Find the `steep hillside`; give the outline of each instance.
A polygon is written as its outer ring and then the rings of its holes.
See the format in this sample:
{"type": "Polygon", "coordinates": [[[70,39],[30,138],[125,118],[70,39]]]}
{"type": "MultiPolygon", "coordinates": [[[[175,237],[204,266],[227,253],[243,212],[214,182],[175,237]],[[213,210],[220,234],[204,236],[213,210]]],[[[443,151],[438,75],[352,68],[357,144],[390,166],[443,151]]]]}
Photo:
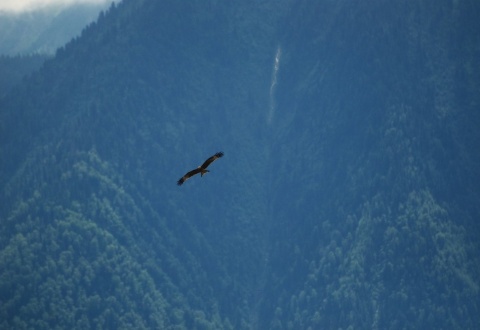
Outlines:
{"type": "Polygon", "coordinates": [[[48,58],[48,56],[42,55],[32,55],[28,56],[16,56],[12,57],[6,56],[0,56],[0,97],[2,97],[10,91],[15,86],[32,73],[39,69],[48,58]]]}
{"type": "Polygon", "coordinates": [[[271,179],[272,211],[272,242],[262,327],[283,328],[475,328],[480,322],[474,311],[478,308],[480,260],[478,256],[479,212],[479,156],[475,150],[479,145],[479,105],[478,36],[471,33],[480,27],[472,12],[478,12],[478,5],[466,2],[452,7],[448,2],[431,4],[371,2],[352,4],[298,4],[290,17],[288,31],[282,41],[282,53],[285,63],[280,63],[277,107],[272,125],[272,165],[282,174],[271,179]]]}
{"type": "Polygon", "coordinates": [[[87,4],[72,4],[65,6],[48,5],[34,10],[16,13],[0,10],[0,54],[9,56],[39,54],[48,55],[54,54],[57,48],[63,45],[73,38],[79,35],[83,28],[96,19],[101,11],[108,8],[107,4],[85,3],[87,4]]]}
{"type": "Polygon", "coordinates": [[[271,32],[275,17],[268,17],[271,7],[257,8],[247,3],[234,7],[222,4],[208,6],[174,1],[126,1],[108,12],[64,48],[16,93],[4,99],[2,117],[2,231],[2,326],[65,327],[83,326],[153,328],[167,326],[220,328],[249,327],[251,294],[256,287],[262,223],[266,219],[263,209],[264,192],[255,174],[264,172],[263,143],[246,133],[261,116],[262,90],[268,90],[271,53],[266,34],[271,32]],[[202,179],[196,178],[180,188],[175,185],[178,178],[209,155],[222,149],[226,156],[212,166],[210,174],[202,179]],[[258,46],[250,45],[254,34],[258,35],[258,46]]]}
{"type": "Polygon", "coordinates": [[[168,328],[172,329],[475,328],[479,325],[480,247],[478,243],[480,192],[479,132],[479,44],[476,2],[397,3],[336,1],[198,2],[127,0],[113,7],[62,49],[35,74],[0,101],[0,328],[168,328]],[[176,186],[179,177],[219,150],[226,156],[211,165],[211,173],[176,186]]]}

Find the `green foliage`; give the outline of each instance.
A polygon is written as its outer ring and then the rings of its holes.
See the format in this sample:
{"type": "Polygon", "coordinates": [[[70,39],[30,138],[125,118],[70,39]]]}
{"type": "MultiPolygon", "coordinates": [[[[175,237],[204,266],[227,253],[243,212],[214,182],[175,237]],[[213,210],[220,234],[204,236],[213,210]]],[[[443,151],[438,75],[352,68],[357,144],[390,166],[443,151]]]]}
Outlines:
{"type": "Polygon", "coordinates": [[[13,57],[2,55],[0,57],[0,98],[6,94],[16,85],[21,82],[24,78],[28,76],[33,72],[39,69],[48,57],[49,56],[43,55],[17,56],[13,57]]]}
{"type": "MultiPolygon", "coordinates": [[[[102,229],[76,212],[57,210],[41,230],[27,231],[20,230],[2,250],[0,263],[3,270],[1,282],[2,302],[2,328],[19,327],[18,320],[23,320],[21,328],[54,328],[60,325],[71,328],[93,327],[98,328],[132,327],[137,328],[160,328],[165,327],[167,303],[155,286],[154,282],[133,257],[110,233],[102,229]]],[[[23,221],[23,225],[35,229],[35,223],[48,220],[36,218],[29,221],[23,221]]]]}
{"type": "Polygon", "coordinates": [[[478,99],[478,36],[471,33],[479,24],[470,14],[474,2],[426,4],[373,2],[368,4],[341,2],[273,1],[260,4],[216,2],[124,1],[108,10],[34,74],[0,101],[0,190],[0,328],[314,329],[477,328],[479,323],[479,212],[478,99]],[[187,170],[220,149],[226,153],[205,178],[195,177],[180,188],[174,183],[187,170]],[[268,122],[274,56],[278,46],[282,51],[273,116],[268,122]]]}

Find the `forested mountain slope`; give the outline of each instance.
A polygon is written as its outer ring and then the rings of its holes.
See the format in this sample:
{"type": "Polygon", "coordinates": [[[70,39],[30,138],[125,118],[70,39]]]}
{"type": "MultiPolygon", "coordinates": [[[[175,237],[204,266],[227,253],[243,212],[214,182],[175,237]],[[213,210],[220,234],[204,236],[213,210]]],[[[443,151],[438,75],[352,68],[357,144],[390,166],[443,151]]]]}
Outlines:
{"type": "Polygon", "coordinates": [[[283,39],[285,63],[280,69],[274,140],[271,145],[273,164],[281,174],[272,180],[273,239],[270,277],[268,281],[269,294],[277,296],[272,305],[265,304],[265,326],[303,328],[411,328],[477,328],[479,320],[474,311],[478,308],[479,242],[479,155],[475,150],[479,145],[479,126],[478,59],[469,55],[478,54],[480,41],[472,32],[480,29],[474,14],[480,8],[472,2],[434,4],[378,1],[354,4],[347,1],[343,7],[298,5],[292,13],[289,26],[283,39]]]}
{"type": "Polygon", "coordinates": [[[58,47],[62,46],[72,38],[79,35],[83,27],[96,19],[101,10],[108,8],[109,3],[83,2],[75,2],[64,5],[58,3],[49,5],[49,1],[38,1],[30,4],[31,9],[19,12],[12,12],[0,9],[0,54],[9,56],[39,54],[46,55],[53,55],[58,47]]]}
{"type": "Polygon", "coordinates": [[[33,72],[39,69],[48,57],[44,55],[32,55],[28,56],[0,56],[0,97],[2,97],[10,91],[10,90],[33,72]]]}
{"type": "Polygon", "coordinates": [[[480,183],[479,141],[479,24],[476,19],[480,6],[473,1],[425,3],[372,1],[366,4],[349,1],[188,2],[123,0],[62,49],[43,68],[0,101],[0,300],[0,328],[154,328],[187,329],[450,328],[472,329],[479,326],[479,228],[480,183]],[[179,188],[175,181],[218,150],[226,155],[211,165],[209,175],[192,178],[179,188]]]}

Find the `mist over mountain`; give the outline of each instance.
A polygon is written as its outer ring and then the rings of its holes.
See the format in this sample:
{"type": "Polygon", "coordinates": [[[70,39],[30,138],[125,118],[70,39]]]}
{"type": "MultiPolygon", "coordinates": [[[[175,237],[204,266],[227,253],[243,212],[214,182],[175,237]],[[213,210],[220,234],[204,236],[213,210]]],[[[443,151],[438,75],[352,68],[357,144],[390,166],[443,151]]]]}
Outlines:
{"type": "Polygon", "coordinates": [[[101,12],[108,8],[107,4],[95,3],[88,3],[84,4],[75,4],[63,6],[59,5],[45,5],[30,11],[16,12],[0,11],[0,98],[25,77],[41,67],[44,61],[55,54],[57,48],[63,46],[73,38],[77,37],[86,26],[96,20],[101,12]]]}
{"type": "Polygon", "coordinates": [[[480,227],[479,85],[480,5],[473,1],[398,2],[304,1],[181,2],[172,0],[126,0],[112,7],[63,48],[39,70],[0,100],[0,329],[100,328],[231,329],[473,329],[479,327],[480,227]],[[204,177],[194,176],[179,188],[175,181],[219,150],[226,155],[213,163],[204,177]]]}
{"type": "Polygon", "coordinates": [[[97,19],[100,12],[108,8],[107,4],[86,3],[88,4],[75,4],[67,6],[48,6],[35,10],[16,13],[12,13],[4,11],[0,11],[0,54],[13,56],[18,55],[45,54],[50,55],[54,54],[57,48],[62,46],[73,38],[78,36],[86,26],[97,19]]]}

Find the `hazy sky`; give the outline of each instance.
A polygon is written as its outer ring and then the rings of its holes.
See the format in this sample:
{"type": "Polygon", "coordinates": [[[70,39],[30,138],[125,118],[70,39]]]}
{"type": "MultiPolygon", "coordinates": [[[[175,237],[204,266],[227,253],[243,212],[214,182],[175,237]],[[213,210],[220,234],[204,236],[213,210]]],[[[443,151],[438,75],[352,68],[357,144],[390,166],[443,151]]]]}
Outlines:
{"type": "Polygon", "coordinates": [[[118,2],[111,0],[0,0],[0,11],[15,12],[29,11],[36,10],[49,5],[69,5],[77,3],[95,3],[118,2]]]}

